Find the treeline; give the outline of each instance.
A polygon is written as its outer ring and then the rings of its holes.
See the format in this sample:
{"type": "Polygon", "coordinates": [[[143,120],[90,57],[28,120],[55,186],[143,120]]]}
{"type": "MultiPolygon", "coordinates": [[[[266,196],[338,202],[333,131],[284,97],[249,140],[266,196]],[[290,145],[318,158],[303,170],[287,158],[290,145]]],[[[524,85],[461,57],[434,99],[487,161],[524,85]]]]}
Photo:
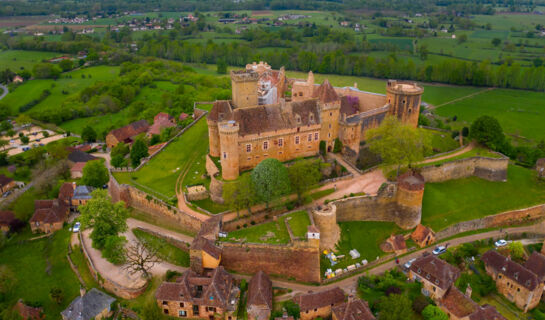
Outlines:
{"type": "Polygon", "coordinates": [[[225,43],[219,44],[210,42],[205,44],[176,41],[165,38],[158,38],[139,43],[140,49],[139,53],[148,56],[153,56],[190,63],[207,63],[212,64],[222,60],[233,66],[244,66],[250,61],[267,61],[272,67],[277,68],[284,66],[289,70],[308,71],[345,75],[385,78],[408,79],[429,82],[437,82],[461,85],[488,86],[534,90],[539,91],[545,90],[545,66],[521,67],[518,63],[494,65],[488,61],[478,62],[470,62],[453,59],[444,61],[440,63],[417,65],[411,60],[398,59],[394,53],[385,58],[376,58],[363,53],[352,53],[348,54],[340,49],[330,52],[315,52],[294,47],[288,48],[281,48],[268,52],[257,52],[256,49],[246,44],[236,43],[225,43]]]}

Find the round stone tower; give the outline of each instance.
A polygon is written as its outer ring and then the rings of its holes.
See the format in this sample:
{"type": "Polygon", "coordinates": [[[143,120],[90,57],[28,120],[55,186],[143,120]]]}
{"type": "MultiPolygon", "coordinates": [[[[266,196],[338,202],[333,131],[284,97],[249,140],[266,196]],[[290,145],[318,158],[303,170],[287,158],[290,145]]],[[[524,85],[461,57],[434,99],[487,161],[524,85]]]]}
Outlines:
{"type": "Polygon", "coordinates": [[[210,156],[215,157],[219,157],[220,155],[220,149],[219,134],[218,123],[215,121],[207,118],[208,131],[209,135],[209,142],[210,156]]]}
{"type": "Polygon", "coordinates": [[[323,250],[325,249],[332,250],[334,249],[336,244],[340,238],[340,229],[337,223],[336,218],[336,206],[333,204],[328,204],[323,206],[319,206],[312,210],[312,215],[316,226],[320,231],[320,249],[323,250]]]}
{"type": "Polygon", "coordinates": [[[222,177],[226,180],[233,180],[239,177],[239,166],[238,143],[239,125],[235,121],[231,120],[226,122],[219,124],[220,150],[220,155],[222,170],[222,177]]]}
{"type": "Polygon", "coordinates": [[[387,84],[387,103],[391,104],[389,114],[397,116],[403,123],[409,124],[415,127],[417,126],[420,109],[421,99],[424,89],[420,86],[413,82],[409,82],[393,80],[389,80],[387,84]]]}
{"type": "Polygon", "coordinates": [[[397,195],[396,199],[399,210],[398,220],[396,223],[401,227],[405,229],[410,229],[415,227],[420,223],[421,219],[423,194],[424,194],[425,181],[422,175],[413,171],[409,171],[398,177],[397,191],[397,195]]]}

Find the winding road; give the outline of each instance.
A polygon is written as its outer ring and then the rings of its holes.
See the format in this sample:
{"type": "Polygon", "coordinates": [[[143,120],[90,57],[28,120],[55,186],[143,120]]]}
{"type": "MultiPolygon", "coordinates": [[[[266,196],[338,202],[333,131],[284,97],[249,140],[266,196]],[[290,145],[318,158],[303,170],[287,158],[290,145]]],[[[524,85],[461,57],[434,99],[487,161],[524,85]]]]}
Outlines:
{"type": "Polygon", "coordinates": [[[0,94],[0,100],[4,98],[9,92],[8,88],[5,86],[1,84],[0,85],[0,89],[3,89],[2,94],[0,94]]]}

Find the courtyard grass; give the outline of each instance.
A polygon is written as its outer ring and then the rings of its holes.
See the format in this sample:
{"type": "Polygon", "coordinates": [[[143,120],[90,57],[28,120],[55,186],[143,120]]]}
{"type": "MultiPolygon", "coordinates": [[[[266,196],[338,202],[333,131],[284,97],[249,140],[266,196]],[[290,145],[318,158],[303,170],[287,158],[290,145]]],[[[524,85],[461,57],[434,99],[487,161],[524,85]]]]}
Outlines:
{"type": "Polygon", "coordinates": [[[308,212],[304,210],[300,211],[298,211],[291,214],[290,215],[290,219],[289,217],[288,223],[295,237],[305,238],[307,232],[307,228],[310,224],[310,220],[308,214],[308,212]]]}
{"type": "MultiPolygon", "coordinates": [[[[453,161],[463,159],[480,156],[481,157],[495,158],[498,159],[502,157],[502,155],[483,147],[475,147],[467,152],[450,158],[422,164],[416,165],[419,167],[431,166],[433,165],[437,166],[444,163],[453,161]]],[[[439,158],[442,156],[438,156],[439,158]]]]}
{"type": "Polygon", "coordinates": [[[33,236],[27,228],[23,233],[10,240],[0,251],[0,265],[5,266],[15,275],[13,279],[14,288],[7,293],[6,300],[11,307],[20,298],[26,301],[42,305],[47,319],[58,319],[60,312],[66,308],[75,297],[79,296],[80,283],[70,267],[66,257],[71,233],[66,229],[62,229],[50,237],[31,241],[26,240],[33,236]],[[61,288],[63,292],[63,301],[59,304],[55,303],[49,296],[50,290],[54,288],[61,288]]]}
{"type": "Polygon", "coordinates": [[[460,146],[458,141],[453,139],[449,132],[445,132],[427,129],[419,128],[429,140],[431,144],[431,151],[427,156],[438,153],[443,153],[457,148],[460,146]]]}
{"type": "Polygon", "coordinates": [[[158,237],[147,232],[137,229],[133,229],[132,231],[134,235],[138,238],[138,240],[144,243],[146,247],[150,247],[157,250],[157,255],[161,260],[177,265],[184,267],[189,267],[189,253],[169,243],[164,239],[158,237]]]}
{"type": "Polygon", "coordinates": [[[460,179],[439,183],[428,183],[425,188],[422,209],[422,224],[430,227],[437,232],[453,224],[464,221],[476,219],[510,210],[525,208],[545,202],[545,183],[537,180],[535,171],[514,165],[509,165],[507,182],[494,182],[475,177],[460,179]]]}

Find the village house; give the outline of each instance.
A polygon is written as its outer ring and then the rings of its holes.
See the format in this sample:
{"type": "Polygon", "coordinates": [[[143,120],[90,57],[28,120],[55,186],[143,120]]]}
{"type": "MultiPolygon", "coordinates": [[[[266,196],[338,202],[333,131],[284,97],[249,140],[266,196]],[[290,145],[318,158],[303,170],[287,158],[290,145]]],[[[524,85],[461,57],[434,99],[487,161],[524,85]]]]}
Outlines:
{"type": "Polygon", "coordinates": [[[164,314],[173,317],[207,319],[218,319],[233,320],[237,318],[234,312],[237,308],[240,291],[235,284],[233,277],[221,266],[213,270],[206,272],[206,274],[200,275],[191,270],[187,271],[174,282],[163,282],[157,290],[155,296],[158,304],[164,314]]]}
{"type": "Polygon", "coordinates": [[[74,194],[74,191],[76,187],[76,183],[74,182],[64,182],[59,189],[58,200],[62,201],[65,205],[70,206],[71,204],[71,200],[74,194]]]}
{"type": "Polygon", "coordinates": [[[386,252],[391,252],[393,251],[396,255],[400,255],[406,253],[407,251],[407,247],[404,235],[400,234],[398,235],[391,235],[385,242],[383,249],[386,252]]]}
{"type": "Polygon", "coordinates": [[[345,296],[343,291],[338,287],[334,287],[334,288],[314,293],[309,293],[297,296],[293,298],[293,302],[299,305],[300,309],[300,320],[307,320],[314,319],[319,317],[326,318],[330,317],[332,313],[332,308],[340,305],[345,302],[345,296]]]}
{"type": "Polygon", "coordinates": [[[213,240],[205,238],[204,236],[198,235],[194,239],[190,247],[190,266],[193,271],[200,274],[207,270],[212,270],[218,267],[221,261],[221,248],[215,245],[213,240]]]}
{"type": "Polygon", "coordinates": [[[85,204],[92,198],[91,194],[94,189],[93,187],[82,185],[80,185],[75,187],[74,193],[71,199],[71,206],[76,209],[80,206],[85,204]]]}
{"type": "Polygon", "coordinates": [[[84,290],[81,291],[81,295],[72,301],[68,308],[61,312],[62,320],[69,320],[96,319],[94,320],[104,319],[112,316],[112,312],[111,308],[116,299],[94,288],[85,294],[84,290]]]}
{"type": "Polygon", "coordinates": [[[252,278],[249,283],[247,297],[248,295],[247,304],[247,312],[249,320],[269,320],[273,305],[273,294],[272,283],[268,276],[262,271],[258,271],[252,278]]]}
{"type": "Polygon", "coordinates": [[[544,284],[534,272],[504,256],[494,250],[490,250],[483,254],[481,260],[485,263],[486,272],[496,281],[496,285],[498,292],[505,296],[510,301],[514,303],[519,308],[525,312],[534,308],[538,305],[543,293],[544,284]]]}
{"type": "Polygon", "coordinates": [[[488,305],[481,306],[471,299],[472,290],[469,284],[465,294],[461,293],[453,284],[438,302],[438,306],[448,315],[450,320],[506,320],[496,309],[495,307],[488,305]]]}
{"type": "Polygon", "coordinates": [[[367,302],[360,299],[349,298],[348,301],[332,308],[332,320],[374,320],[376,319],[369,308],[367,302]]]}
{"type": "Polygon", "coordinates": [[[441,299],[447,291],[460,275],[460,271],[455,267],[440,259],[433,255],[429,254],[420,257],[412,263],[409,272],[409,279],[422,283],[422,293],[427,296],[435,300],[441,299]]]}
{"type": "Polygon", "coordinates": [[[25,304],[24,303],[22,299],[19,299],[15,306],[14,305],[14,309],[19,315],[23,320],[40,320],[45,319],[45,315],[43,313],[43,308],[41,307],[32,307],[25,304]]]}
{"type": "Polygon", "coordinates": [[[87,162],[77,162],[72,165],[70,169],[71,178],[75,179],[79,179],[83,177],[83,168],[85,167],[86,163],[87,162]]]}
{"type": "Polygon", "coordinates": [[[421,224],[418,224],[414,231],[411,234],[411,238],[420,248],[425,247],[432,244],[436,242],[435,234],[432,229],[429,228],[421,224]]]}
{"type": "Polygon", "coordinates": [[[65,221],[68,216],[69,208],[63,201],[56,199],[54,200],[35,200],[35,210],[34,214],[29,221],[30,226],[33,233],[41,232],[46,233],[52,233],[62,228],[65,221]]]}
{"type": "Polygon", "coordinates": [[[87,162],[100,159],[80,149],[75,149],[73,150],[69,148],[70,154],[69,152],[68,159],[69,165],[70,167],[71,177],[75,179],[81,178],[83,175],[83,169],[87,163],[87,162]]]}
{"type": "Polygon", "coordinates": [[[7,233],[10,231],[13,223],[17,219],[12,211],[0,211],[0,232],[7,233]]]}
{"type": "Polygon", "coordinates": [[[160,112],[154,117],[154,121],[153,123],[149,128],[147,132],[147,136],[150,137],[154,135],[160,135],[162,129],[176,126],[176,123],[175,118],[166,113],[162,112],[160,112]]]}
{"type": "Polygon", "coordinates": [[[6,192],[11,190],[16,187],[16,183],[13,179],[6,176],[2,174],[0,174],[0,191],[2,194],[6,192]]]}
{"type": "Polygon", "coordinates": [[[132,144],[134,138],[140,134],[147,132],[149,125],[146,120],[139,120],[123,127],[113,130],[108,133],[106,137],[106,144],[108,148],[112,148],[121,142],[128,144],[132,144]]]}
{"type": "MultiPolygon", "coordinates": [[[[525,261],[524,267],[536,274],[541,282],[545,282],[545,255],[542,254],[536,251],[534,251],[530,256],[526,262],[525,261]]],[[[542,294],[542,299],[544,299],[545,298],[542,294]]]]}

